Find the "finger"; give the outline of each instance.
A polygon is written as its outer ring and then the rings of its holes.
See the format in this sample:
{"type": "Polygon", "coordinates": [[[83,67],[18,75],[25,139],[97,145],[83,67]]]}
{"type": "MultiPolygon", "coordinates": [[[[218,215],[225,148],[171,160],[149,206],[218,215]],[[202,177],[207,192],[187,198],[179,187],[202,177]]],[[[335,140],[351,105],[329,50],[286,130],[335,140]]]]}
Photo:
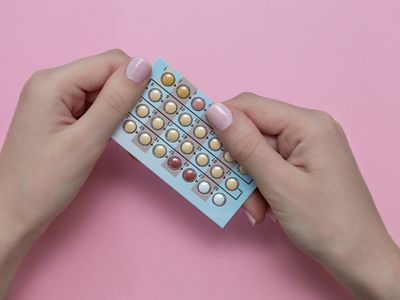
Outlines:
{"type": "Polygon", "coordinates": [[[81,90],[87,92],[92,92],[101,89],[106,81],[118,67],[128,62],[130,58],[128,55],[121,50],[117,49],[113,49],[103,53],[80,59],[69,64],[56,68],[57,72],[54,72],[56,79],[62,81],[62,85],[65,86],[65,83],[75,86],[81,90]]]}
{"type": "Polygon", "coordinates": [[[273,150],[277,151],[278,148],[277,143],[277,138],[275,136],[265,135],[264,134],[264,138],[266,142],[270,145],[273,150]]]}
{"type": "Polygon", "coordinates": [[[225,147],[232,155],[247,171],[255,180],[257,183],[261,183],[265,177],[269,177],[269,180],[274,177],[285,178],[291,166],[267,143],[264,137],[257,128],[246,115],[239,110],[235,109],[230,110],[228,107],[220,103],[211,106],[207,112],[207,118],[213,126],[225,147]]]}
{"type": "Polygon", "coordinates": [[[252,120],[262,133],[270,135],[278,135],[291,126],[301,126],[306,120],[305,109],[288,104],[280,101],[262,97],[251,93],[243,93],[238,96],[225,102],[228,107],[238,109],[248,116],[252,120]]]}
{"type": "Polygon", "coordinates": [[[266,201],[257,188],[250,196],[242,206],[243,207],[248,218],[251,224],[254,226],[263,222],[264,219],[266,214],[269,207],[268,203],[266,201]]]}
{"type": "Polygon", "coordinates": [[[138,57],[133,57],[130,62],[119,67],[109,78],[105,83],[91,107],[75,124],[80,127],[85,134],[92,136],[93,142],[104,141],[106,143],[119,123],[141,96],[151,75],[151,66],[145,59],[138,57]]]}

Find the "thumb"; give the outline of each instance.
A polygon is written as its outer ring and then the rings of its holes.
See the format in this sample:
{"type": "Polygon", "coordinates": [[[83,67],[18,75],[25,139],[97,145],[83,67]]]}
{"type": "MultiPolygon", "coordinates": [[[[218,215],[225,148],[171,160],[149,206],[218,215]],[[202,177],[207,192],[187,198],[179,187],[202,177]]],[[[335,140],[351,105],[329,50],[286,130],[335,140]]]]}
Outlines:
{"type": "Polygon", "coordinates": [[[117,126],[123,118],[132,108],[134,104],[138,101],[144,90],[147,84],[151,74],[151,64],[141,57],[133,57],[129,62],[122,65],[116,69],[114,73],[110,76],[99,93],[93,104],[80,120],[82,125],[85,129],[90,131],[89,135],[94,136],[94,140],[98,142],[107,142],[117,126]]]}
{"type": "Polygon", "coordinates": [[[265,138],[251,120],[242,112],[238,109],[233,107],[229,107],[220,103],[215,103],[207,110],[207,118],[215,129],[224,146],[247,172],[253,177],[258,185],[264,182],[273,181],[272,179],[277,177],[284,178],[288,172],[288,164],[268,143],[265,138]]]}

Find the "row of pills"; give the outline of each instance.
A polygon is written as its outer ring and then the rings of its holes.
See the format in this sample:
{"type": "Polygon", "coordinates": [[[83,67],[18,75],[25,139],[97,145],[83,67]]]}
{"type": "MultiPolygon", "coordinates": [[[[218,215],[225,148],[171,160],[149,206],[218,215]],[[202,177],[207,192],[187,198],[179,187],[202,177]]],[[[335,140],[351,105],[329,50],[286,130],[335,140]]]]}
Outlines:
{"type": "MultiPolygon", "coordinates": [[[[207,136],[208,132],[206,128],[202,125],[198,125],[194,128],[193,132],[196,138],[203,139],[207,136]]],[[[141,103],[136,109],[136,114],[141,118],[147,117],[149,113],[149,109],[147,105],[141,103]]],[[[179,116],[179,122],[182,126],[187,127],[192,123],[192,116],[186,113],[184,113],[179,116]]],[[[160,117],[155,117],[151,120],[151,124],[154,129],[159,130],[163,128],[165,124],[164,120],[160,117]]],[[[210,139],[209,143],[208,143],[211,150],[217,151],[222,148],[222,144],[218,138],[215,137],[210,139]]],[[[179,132],[174,129],[170,129],[174,131],[167,131],[166,136],[168,141],[173,142],[179,139],[179,132]]]]}
{"type": "MultiPolygon", "coordinates": [[[[165,134],[166,138],[169,142],[176,142],[180,137],[179,131],[172,128],[167,130],[165,134]]],[[[132,133],[136,131],[137,127],[136,123],[132,120],[126,120],[123,124],[124,131],[128,133],[132,133]]],[[[217,151],[221,149],[222,145],[218,138],[214,137],[215,138],[211,138],[208,144],[211,150],[217,151]]],[[[161,117],[156,117],[152,119],[151,125],[154,129],[158,130],[164,128],[164,121],[161,117]]],[[[197,138],[203,138],[206,134],[206,130],[204,126],[199,125],[194,128],[194,133],[197,138]]],[[[189,154],[193,152],[194,147],[193,143],[189,142],[184,143],[185,146],[181,149],[185,154],[189,154]]],[[[228,162],[232,162],[233,160],[227,151],[224,155],[225,160],[228,162]]],[[[140,143],[140,137],[139,140],[140,143]]]]}
{"type": "MultiPolygon", "coordinates": [[[[175,170],[180,169],[182,165],[182,160],[177,156],[172,156],[168,158],[167,164],[170,169],[175,170]]],[[[196,171],[190,168],[183,170],[182,176],[185,181],[190,182],[194,181],[196,179],[197,175],[196,171]]],[[[228,190],[233,191],[239,187],[239,183],[237,179],[233,177],[229,177],[225,182],[225,186],[228,190]]],[[[198,185],[198,191],[203,194],[209,193],[211,188],[211,184],[206,181],[201,181],[198,185]],[[204,182],[208,184],[209,188],[205,188],[205,184],[200,183],[204,182]]],[[[219,166],[214,166],[211,172],[219,178],[223,177],[223,169],[219,166]]]]}
{"type": "MultiPolygon", "coordinates": [[[[148,98],[153,102],[158,102],[162,99],[163,95],[160,89],[156,88],[152,88],[148,93],[148,98]]],[[[191,102],[191,107],[196,111],[202,111],[205,107],[205,102],[203,98],[199,97],[195,97],[191,102]]],[[[165,103],[169,106],[168,109],[171,114],[175,113],[177,109],[177,105],[172,101],[168,101],[165,103]]],[[[181,94],[182,88],[178,87],[177,90],[177,95],[181,94]]],[[[166,108],[164,105],[164,109],[166,108]]]]}
{"type": "MultiPolygon", "coordinates": [[[[150,114],[150,110],[148,106],[145,104],[141,104],[136,107],[135,111],[137,116],[141,118],[145,118],[150,114]]],[[[180,113],[178,120],[181,125],[185,127],[187,127],[191,125],[193,121],[193,119],[191,115],[187,113],[182,113],[181,115],[180,113]]],[[[169,114],[175,114],[177,110],[177,106],[175,102],[171,101],[167,101],[164,105],[164,111],[169,114]]]]}
{"type": "MultiPolygon", "coordinates": [[[[180,137],[179,132],[175,129],[170,128],[165,134],[166,138],[169,142],[176,142],[180,137]]],[[[130,134],[136,131],[137,127],[136,123],[132,120],[126,120],[123,124],[123,128],[125,132],[130,134]]],[[[209,155],[201,153],[196,156],[196,162],[199,166],[203,167],[209,164],[209,155]]],[[[144,132],[138,136],[139,143],[145,146],[151,143],[152,139],[148,133],[144,132]]],[[[191,154],[194,149],[194,144],[188,141],[181,144],[181,148],[182,152],[186,154],[191,154]]],[[[220,141],[216,138],[212,138],[209,142],[209,147],[213,150],[219,150],[221,146],[220,141]]],[[[234,162],[234,159],[229,152],[225,151],[223,156],[225,161],[229,163],[234,162]]],[[[239,172],[245,175],[247,174],[243,167],[239,166],[239,172]]],[[[158,119],[162,120],[161,118],[158,119]]]]}

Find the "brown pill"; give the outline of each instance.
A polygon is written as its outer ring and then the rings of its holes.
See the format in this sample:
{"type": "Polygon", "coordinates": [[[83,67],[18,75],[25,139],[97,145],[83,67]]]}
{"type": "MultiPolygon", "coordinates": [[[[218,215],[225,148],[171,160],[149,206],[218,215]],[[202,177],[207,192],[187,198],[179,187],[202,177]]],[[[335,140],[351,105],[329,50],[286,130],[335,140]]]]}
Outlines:
{"type": "Polygon", "coordinates": [[[169,167],[170,168],[174,170],[179,169],[181,167],[182,163],[180,158],[176,156],[172,156],[168,159],[167,164],[169,167]]]}

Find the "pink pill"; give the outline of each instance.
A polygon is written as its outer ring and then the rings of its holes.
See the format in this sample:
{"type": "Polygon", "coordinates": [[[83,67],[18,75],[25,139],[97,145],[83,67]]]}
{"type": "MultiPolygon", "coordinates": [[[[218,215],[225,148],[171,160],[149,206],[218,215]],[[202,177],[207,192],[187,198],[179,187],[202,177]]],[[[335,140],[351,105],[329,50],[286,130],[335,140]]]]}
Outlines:
{"type": "Polygon", "coordinates": [[[195,111],[200,111],[204,109],[205,105],[205,101],[201,98],[197,97],[193,99],[191,103],[193,109],[197,110],[195,111]]]}

